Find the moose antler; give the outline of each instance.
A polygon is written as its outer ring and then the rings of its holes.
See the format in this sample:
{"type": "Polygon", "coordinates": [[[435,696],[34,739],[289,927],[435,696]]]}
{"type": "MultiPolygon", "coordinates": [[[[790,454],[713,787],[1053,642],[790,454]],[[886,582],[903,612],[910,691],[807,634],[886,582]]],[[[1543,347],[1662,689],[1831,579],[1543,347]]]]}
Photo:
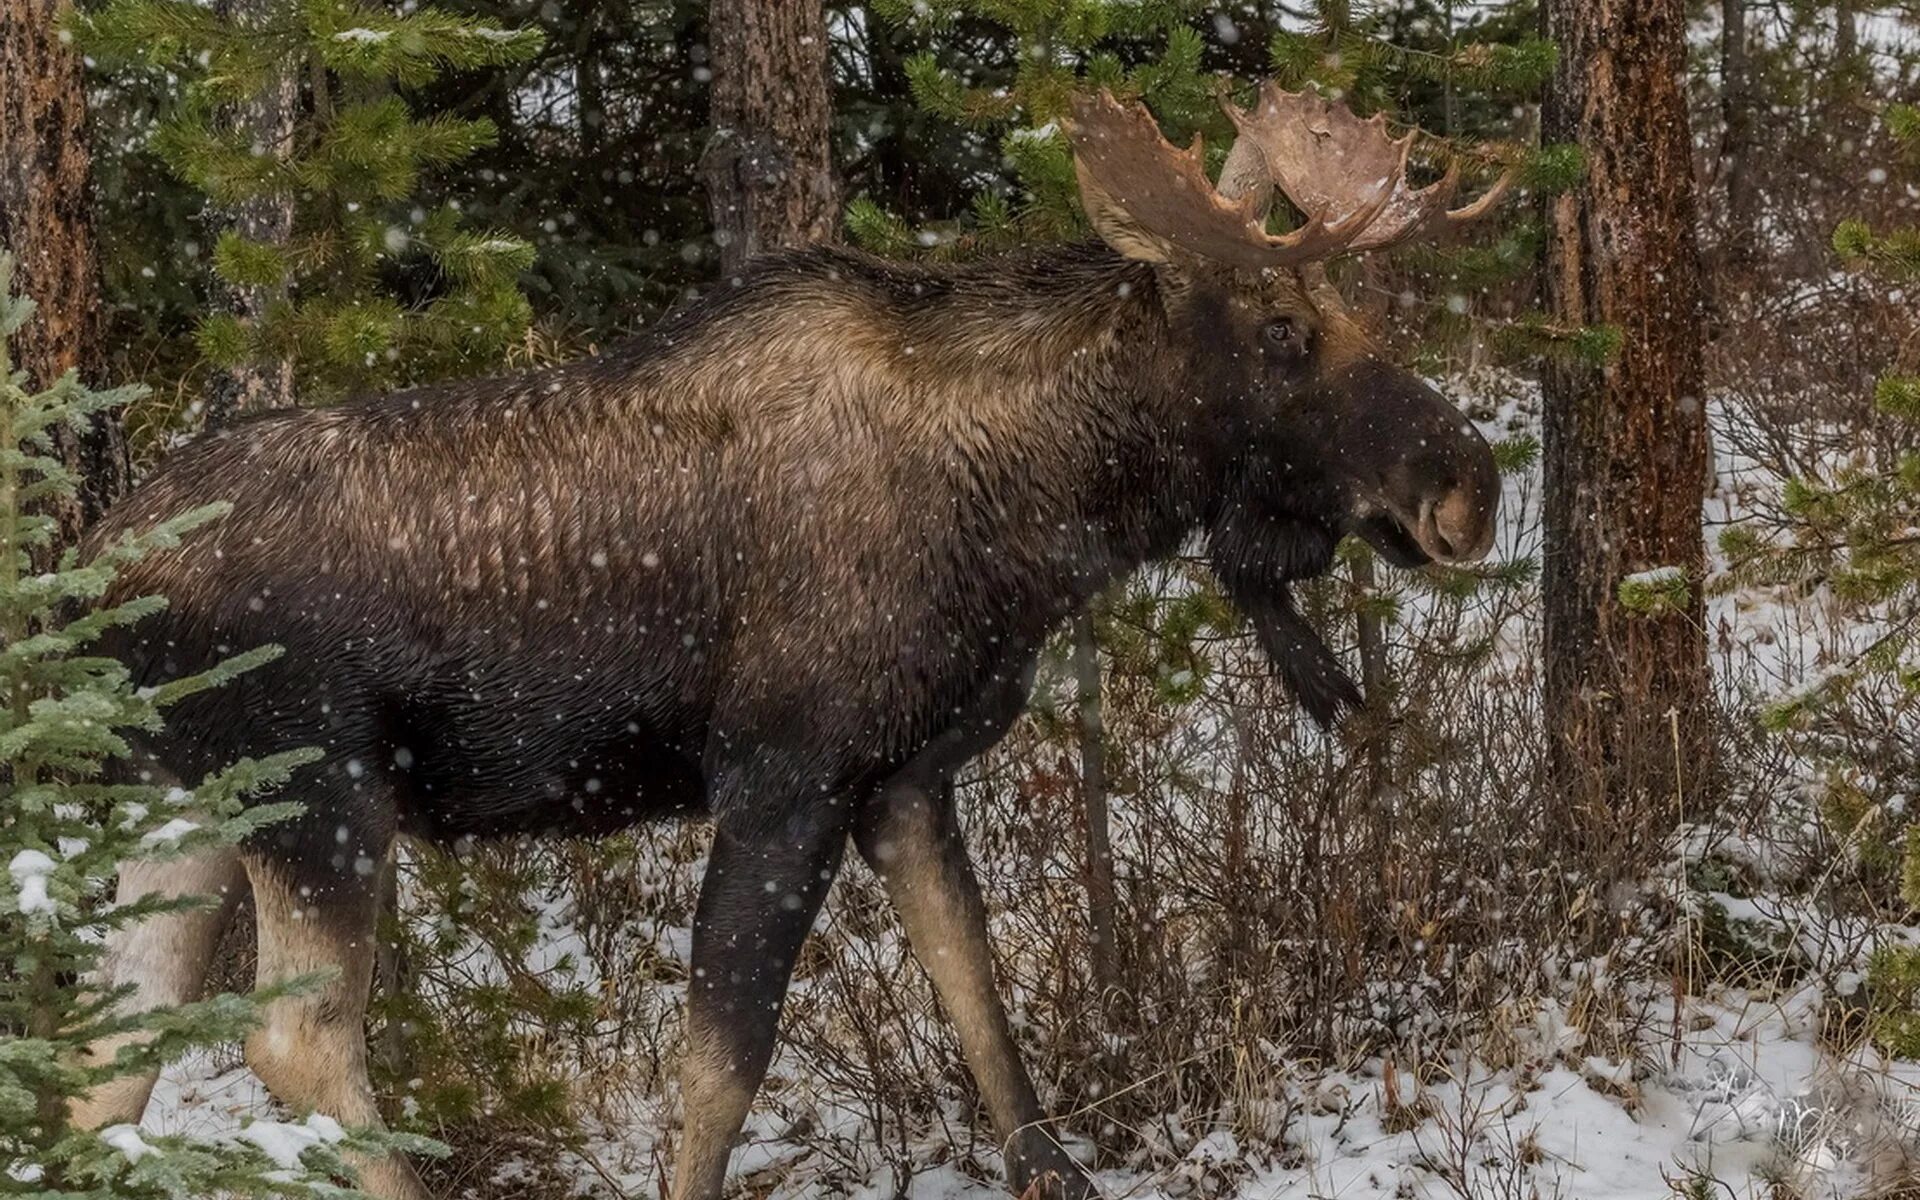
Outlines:
{"type": "Polygon", "coordinates": [[[1069,131],[1084,192],[1097,192],[1112,200],[1142,228],[1194,254],[1253,269],[1295,266],[1328,258],[1347,248],[1392,197],[1385,188],[1357,210],[1330,222],[1326,211],[1311,212],[1304,227],[1278,238],[1264,231],[1267,187],[1250,187],[1235,200],[1223,196],[1205,175],[1203,143],[1199,138],[1184,152],[1167,142],[1144,105],[1123,106],[1104,88],[1096,95],[1076,95],[1069,131]]]}
{"type": "Polygon", "coordinates": [[[1167,142],[1143,104],[1122,105],[1107,91],[1075,97],[1069,131],[1084,192],[1111,200],[1145,231],[1192,253],[1251,269],[1294,267],[1401,242],[1436,226],[1470,221],[1488,211],[1511,185],[1511,170],[1473,205],[1448,212],[1445,207],[1459,187],[1457,164],[1427,189],[1412,190],[1404,175],[1414,135],[1391,139],[1382,116],[1363,121],[1346,108],[1308,93],[1289,93],[1269,81],[1251,113],[1224,106],[1240,134],[1216,187],[1206,176],[1201,139],[1183,152],[1167,142]],[[1301,229],[1277,238],[1264,230],[1268,200],[1276,183],[1307,219],[1301,229]]]}
{"type": "Polygon", "coordinates": [[[1460,184],[1458,162],[1451,163],[1441,179],[1418,191],[1409,186],[1404,173],[1415,133],[1394,140],[1388,132],[1384,113],[1363,121],[1344,105],[1335,104],[1311,92],[1291,93],[1271,81],[1265,84],[1251,113],[1224,105],[1242,140],[1258,145],[1273,181],[1305,215],[1352,204],[1354,196],[1385,188],[1386,202],[1346,248],[1353,252],[1376,249],[1406,241],[1428,231],[1477,219],[1497,204],[1514,181],[1515,171],[1510,168],[1479,200],[1459,209],[1447,210],[1460,184]]]}

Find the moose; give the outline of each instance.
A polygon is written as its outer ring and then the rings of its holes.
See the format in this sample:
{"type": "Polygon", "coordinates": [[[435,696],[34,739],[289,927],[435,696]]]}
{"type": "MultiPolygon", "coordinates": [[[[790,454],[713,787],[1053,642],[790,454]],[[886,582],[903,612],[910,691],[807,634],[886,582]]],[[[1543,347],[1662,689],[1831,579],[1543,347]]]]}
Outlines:
{"type": "MultiPolygon", "coordinates": [[[[982,903],[954,811],[950,779],[1017,719],[1049,633],[1105,586],[1195,538],[1280,676],[1322,724],[1361,699],[1333,653],[1295,608],[1289,586],[1326,570],[1343,535],[1360,535],[1396,566],[1475,562],[1490,550],[1500,489],[1490,448],[1453,406],[1415,375],[1390,363],[1330,285],[1323,265],[1473,219],[1496,203],[1511,175],[1457,210],[1458,171],[1418,188],[1406,178],[1412,142],[1334,102],[1265,84],[1250,110],[1226,107],[1238,134],[1215,184],[1199,146],[1171,146],[1146,108],[1103,93],[1077,96],[1066,128],[1095,241],[954,264],[899,264],[832,247],[775,254],[648,333],[583,362],[246,420],[175,451],[94,533],[96,543],[219,497],[234,507],[209,533],[129,567],[115,594],[164,593],[171,604],[109,645],[143,681],[197,670],[240,648],[277,642],[283,658],[177,705],[168,728],[137,745],[138,770],[189,782],[240,756],[317,746],[324,753],[289,785],[304,809],[237,850],[127,867],[119,895],[216,895],[225,905],[175,912],[115,936],[101,973],[137,1008],[195,997],[234,899],[250,886],[257,908],[261,984],[330,971],[320,989],[276,998],[244,1048],[249,1065],[284,1104],[377,1126],[363,1034],[379,900],[396,839],[598,834],[669,816],[704,815],[715,828],[693,927],[675,1200],[713,1200],[770,1057],[792,966],[850,840],[883,883],[959,1037],[1018,1193],[1086,1197],[1095,1185],[1050,1131],[997,992],[982,903]],[[1267,231],[1276,187],[1305,217],[1292,233],[1267,231]]],[[[139,1120],[153,1082],[103,1084],[74,1116],[87,1125],[139,1120]]],[[[410,1164],[396,1155],[362,1164],[361,1187],[389,1200],[428,1195],[410,1164]]]]}

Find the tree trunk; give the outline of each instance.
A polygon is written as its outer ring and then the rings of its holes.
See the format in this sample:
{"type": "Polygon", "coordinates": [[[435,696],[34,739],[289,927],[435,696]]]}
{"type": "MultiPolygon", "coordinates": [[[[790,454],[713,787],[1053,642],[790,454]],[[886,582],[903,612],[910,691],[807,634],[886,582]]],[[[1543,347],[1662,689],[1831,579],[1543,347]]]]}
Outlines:
{"type": "Polygon", "coordinates": [[[1707,451],[1694,186],[1685,100],[1684,0],[1548,0],[1543,16],[1560,58],[1543,110],[1543,141],[1578,143],[1587,156],[1584,178],[1574,190],[1551,200],[1544,280],[1550,309],[1562,324],[1613,326],[1623,337],[1618,357],[1601,368],[1569,360],[1551,364],[1544,378],[1544,696],[1551,768],[1566,806],[1559,818],[1578,847],[1630,856],[1663,830],[1679,802],[1696,803],[1712,779],[1710,693],[1700,587],[1704,564],[1701,510],[1707,451]],[[1630,573],[1663,567],[1685,570],[1687,597],[1678,610],[1650,617],[1627,612],[1618,600],[1618,586],[1630,573]]]}
{"type": "Polygon", "coordinates": [[[1115,914],[1117,905],[1110,832],[1106,774],[1101,672],[1091,610],[1083,610],[1074,620],[1073,663],[1077,687],[1082,796],[1086,835],[1086,859],[1090,941],[1094,978],[1104,992],[1118,983],[1115,914]]]}
{"type": "Polygon", "coordinates": [[[1850,83],[1852,75],[1858,65],[1859,47],[1855,0],[1840,0],[1835,5],[1835,28],[1836,32],[1835,65],[1844,82],[1850,83]]]}
{"type": "MultiPolygon", "coordinates": [[[[58,28],[63,6],[56,0],[0,0],[0,244],[17,258],[16,288],[37,304],[36,316],[12,341],[13,357],[33,386],[47,386],[69,370],[77,370],[85,383],[106,385],[98,255],[92,220],[91,170],[82,60],[58,28]]],[[[63,540],[70,540],[129,485],[130,473],[123,428],[117,413],[104,413],[83,433],[57,431],[59,455],[79,477],[78,496],[54,510],[63,540]]]]}
{"type": "Polygon", "coordinates": [[[779,248],[834,240],[838,214],[837,188],[830,156],[830,106],[826,25],[822,0],[713,0],[709,19],[713,74],[710,140],[702,160],[723,274],[736,275],[751,257],[779,248]]]}
{"type": "Polygon", "coordinates": [[[1721,75],[1721,97],[1722,133],[1719,156],[1727,207],[1726,258],[1729,266],[1742,270],[1754,260],[1758,196],[1750,175],[1750,157],[1754,142],[1750,68],[1747,37],[1747,0],[1722,0],[1721,75]]]}
{"type": "MultiPolygon", "coordinates": [[[[219,428],[244,413],[292,407],[296,404],[293,364],[289,358],[246,363],[214,373],[208,384],[206,427],[219,428]]],[[[299,82],[292,71],[279,71],[264,80],[261,91],[238,106],[232,116],[236,128],[265,153],[284,160],[291,155],[300,100],[299,82]]],[[[230,213],[230,229],[249,241],[285,245],[293,235],[294,203],[292,195],[265,195],[238,203],[230,213]]],[[[251,285],[226,288],[229,309],[245,323],[259,320],[272,304],[286,297],[286,284],[251,285]]],[[[276,0],[222,0],[216,8],[242,25],[263,24],[271,20],[276,0]]],[[[319,88],[324,103],[324,79],[319,88]]]]}
{"type": "Polygon", "coordinates": [[[1392,778],[1392,697],[1385,624],[1371,600],[1376,594],[1377,576],[1371,552],[1358,555],[1350,565],[1352,594],[1357,611],[1357,638],[1361,667],[1361,682],[1366,708],[1358,723],[1366,766],[1367,794],[1376,801],[1386,793],[1392,778]]]}
{"type": "Polygon", "coordinates": [[[1868,125],[1870,108],[1863,100],[1863,94],[1872,82],[1872,68],[1862,50],[1859,38],[1857,0],[1840,0],[1834,6],[1835,50],[1828,90],[1830,137],[1833,146],[1845,157],[1857,154],[1868,125]]]}

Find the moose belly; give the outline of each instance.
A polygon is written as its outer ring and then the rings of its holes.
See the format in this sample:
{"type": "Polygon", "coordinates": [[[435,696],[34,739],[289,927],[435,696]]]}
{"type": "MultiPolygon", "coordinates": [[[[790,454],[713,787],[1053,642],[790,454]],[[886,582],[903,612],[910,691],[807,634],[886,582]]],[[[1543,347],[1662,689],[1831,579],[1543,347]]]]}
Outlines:
{"type": "Polygon", "coordinates": [[[432,714],[409,715],[397,722],[388,740],[395,747],[393,777],[400,824],[407,832],[441,842],[521,834],[604,835],[650,820],[701,811],[706,803],[696,752],[688,753],[666,731],[628,720],[613,728],[541,728],[539,722],[505,722],[483,740],[432,714]]]}

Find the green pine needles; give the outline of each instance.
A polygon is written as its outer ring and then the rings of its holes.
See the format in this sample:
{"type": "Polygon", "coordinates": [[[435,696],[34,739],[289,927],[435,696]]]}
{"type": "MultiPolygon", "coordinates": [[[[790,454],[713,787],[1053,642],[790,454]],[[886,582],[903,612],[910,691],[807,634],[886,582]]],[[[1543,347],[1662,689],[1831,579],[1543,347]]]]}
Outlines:
{"type": "Polygon", "coordinates": [[[532,245],[499,232],[469,229],[453,205],[428,211],[411,200],[425,172],[455,163],[495,140],[496,128],[487,119],[415,118],[394,88],[425,85],[444,73],[526,62],[543,43],[539,32],[502,29],[490,21],[423,7],[404,12],[351,0],[266,0],[243,19],[185,0],[115,0],[77,22],[88,51],[108,62],[176,73],[187,86],[152,134],[152,148],[174,174],[226,211],[261,205],[291,207],[294,230],[285,241],[248,237],[235,227],[220,234],[212,257],[215,274],[231,287],[272,289],[262,312],[243,316],[220,312],[203,318],[196,333],[201,354],[220,367],[291,360],[302,389],[321,396],[380,389],[492,368],[525,332],[532,315],[517,278],[534,260],[532,245]],[[257,108],[268,95],[284,96],[286,144],[261,145],[257,108]]]}
{"type": "MultiPolygon", "coordinates": [[[[1920,551],[1920,405],[1920,380],[1910,359],[1877,382],[1874,395],[1878,409],[1903,434],[1892,441],[1907,448],[1871,461],[1850,462],[1820,476],[1788,480],[1781,496],[1789,537],[1768,539],[1748,528],[1735,527],[1720,542],[1730,561],[1731,582],[1818,583],[1843,602],[1874,610],[1881,636],[1852,661],[1767,712],[1766,723],[1779,730],[1817,726],[1823,710],[1845,705],[1858,689],[1872,682],[1894,682],[1909,701],[1907,716],[1920,714],[1920,551]]],[[[1874,232],[1858,221],[1845,221],[1834,231],[1835,249],[1852,268],[1884,278],[1890,287],[1920,287],[1920,227],[1874,232]]],[[[1920,118],[1910,107],[1895,105],[1886,114],[1888,129],[1911,155],[1920,153],[1920,118]]],[[[1920,906],[1920,890],[1910,900],[1920,906]]]]}
{"type": "Polygon", "coordinates": [[[253,649],[206,673],[141,689],[117,660],[87,653],[102,631],[139,620],[165,604],[156,596],[100,607],[119,567],[148,552],[168,547],[221,514],[220,506],[203,507],[116,542],[85,560],[69,547],[43,572],[31,564],[47,555],[55,524],[33,510],[45,500],[71,494],[76,481],[52,453],[51,432],[137,398],[137,387],[91,392],[69,374],[42,392],[28,393],[6,350],[7,339],[29,319],[33,306],[10,291],[12,260],[0,252],[0,868],[0,1195],[198,1200],[215,1195],[340,1197],[358,1194],[327,1181],[346,1174],[343,1153],[383,1149],[390,1140],[352,1133],[319,1116],[297,1124],[259,1122],[218,1140],[149,1134],[127,1125],[93,1133],[70,1126],[67,1105],[103,1082],[158,1067],[197,1047],[237,1040],[256,1024],[259,1006],[280,993],[222,997],[129,1016],[113,1010],[120,994],[98,994],[85,985],[108,933],[206,899],[109,904],[117,863],[187,854],[233,843],[291,811],[284,803],[242,807],[243,795],[274,787],[310,755],[295,753],[239,763],[200,782],[191,792],[120,780],[107,767],[129,754],[128,731],[157,729],[169,704],[272,659],[276,648],[253,649]],[[88,1047],[132,1037],[108,1063],[88,1062],[88,1047]]]}
{"type": "MultiPolygon", "coordinates": [[[[1856,652],[1762,713],[1762,724],[1787,737],[1826,771],[1820,807],[1830,833],[1854,855],[1863,874],[1881,884],[1891,905],[1920,908],[1920,835],[1913,798],[1920,797],[1920,574],[1920,374],[1910,348],[1875,385],[1875,404],[1888,423],[1881,453],[1859,456],[1815,476],[1789,480],[1781,492],[1782,528],[1776,536],[1737,526],[1720,539],[1729,563],[1725,586],[1770,583],[1823,591],[1865,620],[1871,639],[1856,652]]],[[[1888,1051],[1907,1058],[1920,1053],[1920,949],[1889,944],[1873,954],[1867,980],[1875,1034],[1888,1051]]],[[[1838,226],[1832,244],[1847,265],[1897,288],[1920,288],[1920,227],[1876,231],[1856,220],[1838,226]]],[[[1920,156],[1920,110],[1896,104],[1885,112],[1886,127],[1910,162],[1920,156]]]]}

